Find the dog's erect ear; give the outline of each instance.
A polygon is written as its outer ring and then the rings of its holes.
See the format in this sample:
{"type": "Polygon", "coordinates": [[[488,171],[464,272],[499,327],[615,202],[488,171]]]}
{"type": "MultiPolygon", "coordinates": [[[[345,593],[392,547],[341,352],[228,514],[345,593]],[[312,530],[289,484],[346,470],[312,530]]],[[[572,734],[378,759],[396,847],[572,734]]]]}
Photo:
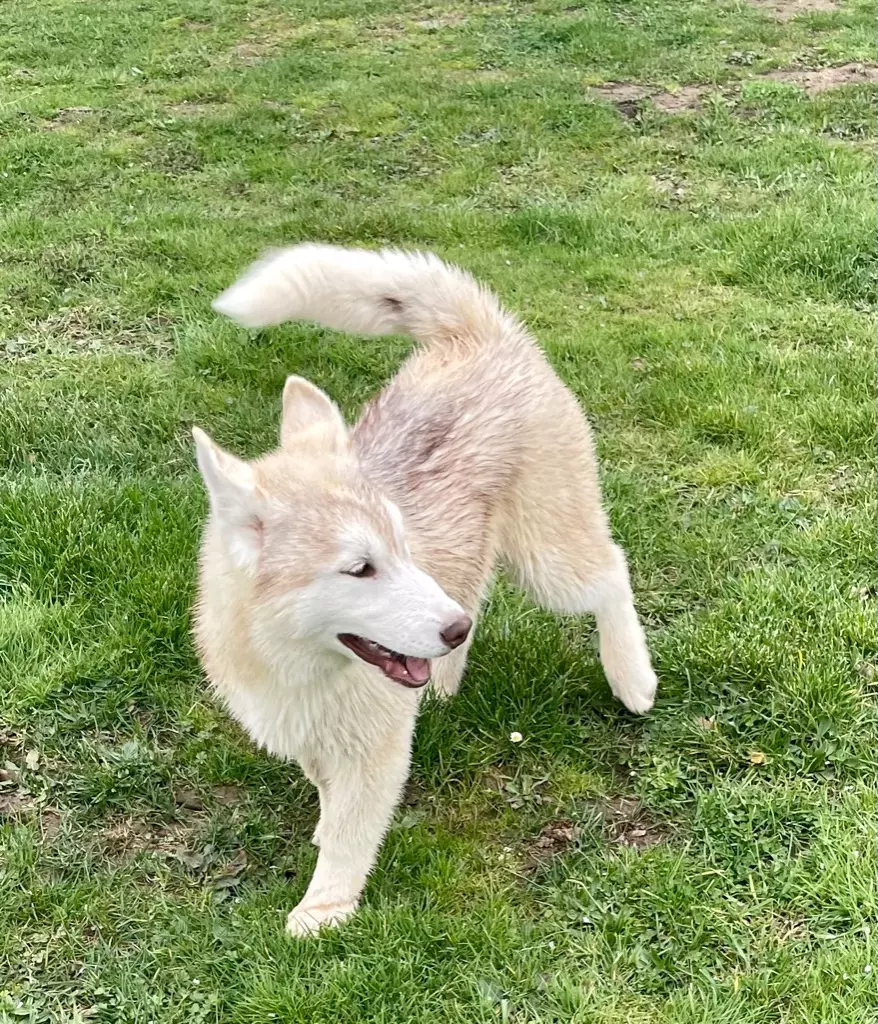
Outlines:
{"type": "Polygon", "coordinates": [[[323,450],[340,453],[348,446],[348,430],[339,409],[325,393],[305,379],[297,376],[289,376],[286,381],[283,393],[283,407],[280,432],[281,446],[285,448],[301,444],[313,446],[323,450]]]}
{"type": "Polygon", "coordinates": [[[234,562],[240,568],[253,568],[258,560],[262,537],[262,523],[260,517],[260,497],[251,466],[220,448],[206,433],[194,426],[192,432],[195,443],[198,465],[209,495],[211,507],[234,562]]]}

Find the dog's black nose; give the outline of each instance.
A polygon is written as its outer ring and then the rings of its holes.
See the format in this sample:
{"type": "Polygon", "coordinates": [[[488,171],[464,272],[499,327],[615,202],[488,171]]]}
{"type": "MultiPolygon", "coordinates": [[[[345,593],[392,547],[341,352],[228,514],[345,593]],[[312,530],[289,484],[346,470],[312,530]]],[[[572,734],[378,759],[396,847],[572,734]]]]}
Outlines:
{"type": "Polygon", "coordinates": [[[459,647],[467,638],[472,627],[472,620],[465,615],[448,625],[440,634],[441,639],[452,649],[459,647]]]}

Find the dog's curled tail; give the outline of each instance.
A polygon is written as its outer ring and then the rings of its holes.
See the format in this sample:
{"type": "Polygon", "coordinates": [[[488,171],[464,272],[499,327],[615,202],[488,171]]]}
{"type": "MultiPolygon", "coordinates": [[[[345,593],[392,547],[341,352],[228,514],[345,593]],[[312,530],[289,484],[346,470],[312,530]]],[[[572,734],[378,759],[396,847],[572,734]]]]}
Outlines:
{"type": "Polygon", "coordinates": [[[246,327],[263,327],[291,320],[302,320],[353,333],[377,335],[407,334],[424,343],[443,340],[477,343],[501,332],[520,333],[516,321],[502,310],[496,298],[466,273],[446,264],[432,254],[385,250],[380,252],[318,244],[303,244],[270,253],[255,263],[213,303],[213,308],[246,327]]]}

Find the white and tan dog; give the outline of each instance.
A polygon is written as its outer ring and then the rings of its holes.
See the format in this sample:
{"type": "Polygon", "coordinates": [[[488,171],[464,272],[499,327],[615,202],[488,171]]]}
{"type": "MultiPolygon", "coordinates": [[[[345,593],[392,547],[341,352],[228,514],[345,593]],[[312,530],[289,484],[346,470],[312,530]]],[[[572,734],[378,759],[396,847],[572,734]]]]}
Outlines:
{"type": "Polygon", "coordinates": [[[197,427],[193,432],[211,510],[202,546],[196,639],[208,677],[235,718],[270,753],[297,761],[319,791],[320,817],[314,837],[320,851],[312,881],[286,926],[296,936],[339,922],[353,914],[406,780],[421,689],[431,676],[437,692],[450,695],[458,688],[479,607],[498,559],[540,604],[564,613],[594,613],[600,636],[600,656],[613,692],[634,713],[651,708],[657,684],[632,598],[625,558],[612,540],[601,501],[591,433],[579,407],[520,323],[468,275],[429,255],[354,250],[302,244],[259,262],[216,301],[214,308],[251,328],[300,319],[359,334],[409,333],[421,344],[351,430],[330,398],[303,378],[289,377],[284,390],[279,449],[249,464],[226,453],[197,427]]]}

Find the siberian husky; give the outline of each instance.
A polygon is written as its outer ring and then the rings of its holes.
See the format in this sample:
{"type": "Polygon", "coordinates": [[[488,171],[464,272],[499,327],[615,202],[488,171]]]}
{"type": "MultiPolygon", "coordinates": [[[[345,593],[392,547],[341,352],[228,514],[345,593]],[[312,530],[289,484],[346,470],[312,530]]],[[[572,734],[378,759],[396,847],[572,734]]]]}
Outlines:
{"type": "Polygon", "coordinates": [[[591,433],[580,408],[522,325],[470,276],[428,254],[365,251],[308,243],[270,254],[215,300],[215,309],[247,327],[263,327],[296,318],[363,335],[410,334],[418,344],[411,357],[351,428],[327,394],[299,376],[286,380],[278,449],[248,463],[219,448],[203,431],[193,428],[198,464],[209,496],[210,512],[202,544],[195,633],[206,674],[228,709],[256,742],[278,757],[295,759],[319,791],[320,815],[313,840],[319,848],[316,869],[305,894],[286,920],[289,933],[300,936],[343,921],[354,912],[406,780],[420,696],[427,681],[443,696],[456,692],[482,599],[498,561],[540,605],[561,612],[595,614],[602,663],[614,695],[635,713],[652,707],[657,683],[635,608],[624,554],[613,542],[602,505],[591,433]]]}

